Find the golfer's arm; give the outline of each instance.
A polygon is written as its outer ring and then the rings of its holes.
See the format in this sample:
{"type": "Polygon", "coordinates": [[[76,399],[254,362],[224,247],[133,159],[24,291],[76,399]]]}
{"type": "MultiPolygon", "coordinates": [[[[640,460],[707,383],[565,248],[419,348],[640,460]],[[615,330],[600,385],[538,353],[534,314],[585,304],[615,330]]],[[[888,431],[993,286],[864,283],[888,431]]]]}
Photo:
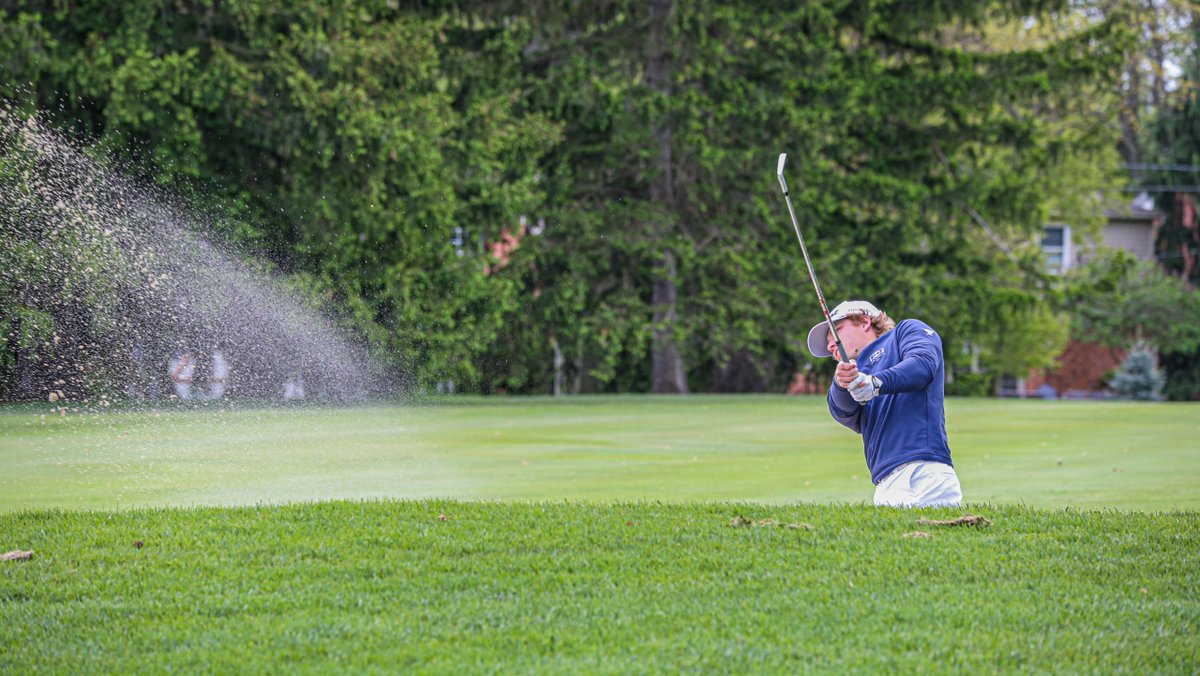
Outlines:
{"type": "Polygon", "coordinates": [[[892,367],[873,375],[881,381],[880,392],[884,394],[918,391],[927,387],[938,372],[942,359],[940,340],[936,333],[928,334],[919,326],[909,329],[899,339],[898,344],[903,357],[899,363],[892,367]]]}
{"type": "Polygon", "coordinates": [[[854,431],[861,434],[861,420],[862,408],[852,397],[847,390],[838,386],[835,381],[831,386],[827,397],[830,411],[835,420],[854,431]]]}

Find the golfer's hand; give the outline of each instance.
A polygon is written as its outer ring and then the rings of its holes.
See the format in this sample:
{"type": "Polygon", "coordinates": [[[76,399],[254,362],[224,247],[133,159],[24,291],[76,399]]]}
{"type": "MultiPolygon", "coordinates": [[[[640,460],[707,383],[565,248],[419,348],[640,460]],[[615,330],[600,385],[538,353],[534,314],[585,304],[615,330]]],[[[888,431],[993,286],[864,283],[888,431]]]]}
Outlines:
{"type": "Polygon", "coordinates": [[[846,389],[861,375],[857,368],[855,359],[848,362],[839,362],[836,369],[835,376],[835,380],[839,387],[846,389]]]}
{"type": "Polygon", "coordinates": [[[873,378],[869,375],[860,373],[858,377],[847,388],[855,401],[861,404],[865,404],[872,399],[878,394],[878,389],[873,378]]]}

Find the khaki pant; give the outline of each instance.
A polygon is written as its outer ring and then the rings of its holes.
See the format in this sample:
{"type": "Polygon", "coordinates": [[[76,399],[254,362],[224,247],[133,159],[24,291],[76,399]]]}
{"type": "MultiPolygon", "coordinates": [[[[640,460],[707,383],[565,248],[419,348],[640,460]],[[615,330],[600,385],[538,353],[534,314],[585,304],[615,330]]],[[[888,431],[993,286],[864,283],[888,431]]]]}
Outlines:
{"type": "Polygon", "coordinates": [[[928,461],[914,461],[900,466],[884,478],[877,486],[874,497],[875,506],[915,507],[960,506],[962,501],[962,494],[959,480],[953,467],[943,463],[928,461]]]}

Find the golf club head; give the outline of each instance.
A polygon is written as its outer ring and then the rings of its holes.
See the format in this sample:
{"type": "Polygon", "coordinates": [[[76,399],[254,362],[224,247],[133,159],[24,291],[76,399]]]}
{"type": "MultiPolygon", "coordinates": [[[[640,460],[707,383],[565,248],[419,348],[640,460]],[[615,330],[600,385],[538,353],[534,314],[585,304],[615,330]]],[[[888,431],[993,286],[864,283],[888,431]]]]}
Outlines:
{"type": "Polygon", "coordinates": [[[789,192],[785,177],[784,176],[784,167],[786,163],[787,155],[786,153],[781,153],[778,158],[777,171],[777,176],[781,186],[783,194],[787,196],[789,192]]]}

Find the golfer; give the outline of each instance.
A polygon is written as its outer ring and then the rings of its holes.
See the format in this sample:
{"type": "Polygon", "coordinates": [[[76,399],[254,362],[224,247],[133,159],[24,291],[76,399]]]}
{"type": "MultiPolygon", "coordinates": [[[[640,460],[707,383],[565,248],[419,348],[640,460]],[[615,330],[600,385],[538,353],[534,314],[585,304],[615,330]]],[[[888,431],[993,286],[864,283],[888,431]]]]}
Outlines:
{"type": "Polygon", "coordinates": [[[191,398],[191,392],[196,366],[194,355],[190,352],[183,352],[177,354],[169,364],[169,374],[174,386],[179,400],[187,400],[191,398]]]}
{"type": "MultiPolygon", "coordinates": [[[[841,303],[829,314],[850,362],[839,362],[827,400],[834,419],[863,436],[866,461],[876,488],[874,501],[877,506],[919,507],[961,505],[961,487],[951,461],[944,416],[944,363],[940,335],[920,320],[908,319],[897,323],[869,302],[858,300],[841,303]]],[[[810,352],[817,357],[833,357],[837,346],[825,321],[811,328],[807,342],[810,352]]]]}

